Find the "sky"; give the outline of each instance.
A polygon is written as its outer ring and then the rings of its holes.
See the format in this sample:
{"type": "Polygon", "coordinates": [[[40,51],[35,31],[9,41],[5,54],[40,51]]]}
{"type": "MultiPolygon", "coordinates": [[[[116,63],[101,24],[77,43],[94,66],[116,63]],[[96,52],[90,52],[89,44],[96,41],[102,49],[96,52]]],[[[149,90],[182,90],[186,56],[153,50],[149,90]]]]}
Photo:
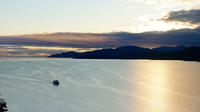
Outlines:
{"type": "Polygon", "coordinates": [[[47,56],[52,54],[70,51],[74,51],[81,52],[105,48],[110,48],[129,45],[151,48],[163,46],[176,46],[180,45],[191,46],[200,46],[200,0],[56,0],[0,0],[0,57],[15,56],[47,56]]]}

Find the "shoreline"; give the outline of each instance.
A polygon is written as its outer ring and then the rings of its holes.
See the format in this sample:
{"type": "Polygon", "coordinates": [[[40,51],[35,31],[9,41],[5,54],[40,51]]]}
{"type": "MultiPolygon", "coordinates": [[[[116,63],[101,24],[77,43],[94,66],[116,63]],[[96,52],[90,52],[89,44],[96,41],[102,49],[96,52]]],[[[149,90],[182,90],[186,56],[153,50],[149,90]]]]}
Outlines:
{"type": "Polygon", "coordinates": [[[49,60],[58,59],[73,59],[84,60],[88,59],[89,60],[158,60],[163,61],[161,60],[166,61],[164,60],[169,61],[181,61],[196,62],[200,62],[200,60],[183,60],[179,59],[181,60],[177,59],[127,59],[129,58],[125,59],[121,58],[122,59],[118,58],[73,58],[59,57],[0,57],[0,60],[13,60],[28,59],[51,59],[49,60]]]}

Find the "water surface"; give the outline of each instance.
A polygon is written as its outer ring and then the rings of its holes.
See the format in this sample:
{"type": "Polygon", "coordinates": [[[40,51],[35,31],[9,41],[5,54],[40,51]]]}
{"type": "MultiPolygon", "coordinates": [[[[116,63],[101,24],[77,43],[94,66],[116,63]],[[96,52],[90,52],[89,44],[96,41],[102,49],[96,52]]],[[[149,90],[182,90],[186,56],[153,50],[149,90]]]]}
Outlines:
{"type": "Polygon", "coordinates": [[[200,73],[200,63],[195,62],[177,61],[144,60],[87,60],[65,59],[13,59],[11,60],[0,60],[0,94],[7,102],[9,111],[14,112],[53,112],[57,111],[62,112],[135,112],[200,112],[200,73]],[[60,82],[60,86],[53,86],[51,82],[57,78],[60,82]]]}

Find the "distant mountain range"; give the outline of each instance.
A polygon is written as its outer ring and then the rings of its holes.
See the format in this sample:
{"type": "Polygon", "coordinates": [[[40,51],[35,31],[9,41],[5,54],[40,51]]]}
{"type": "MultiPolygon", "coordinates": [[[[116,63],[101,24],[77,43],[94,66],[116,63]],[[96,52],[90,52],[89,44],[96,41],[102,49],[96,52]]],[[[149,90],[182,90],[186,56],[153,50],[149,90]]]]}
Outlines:
{"type": "Polygon", "coordinates": [[[111,48],[107,49],[97,50],[86,52],[80,53],[74,52],[72,51],[59,54],[54,54],[48,57],[51,58],[66,58],[85,59],[148,59],[167,60],[179,60],[196,61],[200,61],[200,47],[194,47],[196,46],[186,48],[185,46],[181,45],[182,46],[172,47],[160,47],[152,49],[139,47],[135,46],[124,46],[116,48],[111,48]]]}

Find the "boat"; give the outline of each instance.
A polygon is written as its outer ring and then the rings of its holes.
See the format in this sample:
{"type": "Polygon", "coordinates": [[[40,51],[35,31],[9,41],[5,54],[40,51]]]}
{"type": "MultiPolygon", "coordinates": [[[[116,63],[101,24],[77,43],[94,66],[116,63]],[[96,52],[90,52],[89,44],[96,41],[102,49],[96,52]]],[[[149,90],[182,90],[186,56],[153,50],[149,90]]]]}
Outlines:
{"type": "Polygon", "coordinates": [[[53,83],[53,85],[59,85],[59,81],[58,80],[54,80],[53,83]]]}

